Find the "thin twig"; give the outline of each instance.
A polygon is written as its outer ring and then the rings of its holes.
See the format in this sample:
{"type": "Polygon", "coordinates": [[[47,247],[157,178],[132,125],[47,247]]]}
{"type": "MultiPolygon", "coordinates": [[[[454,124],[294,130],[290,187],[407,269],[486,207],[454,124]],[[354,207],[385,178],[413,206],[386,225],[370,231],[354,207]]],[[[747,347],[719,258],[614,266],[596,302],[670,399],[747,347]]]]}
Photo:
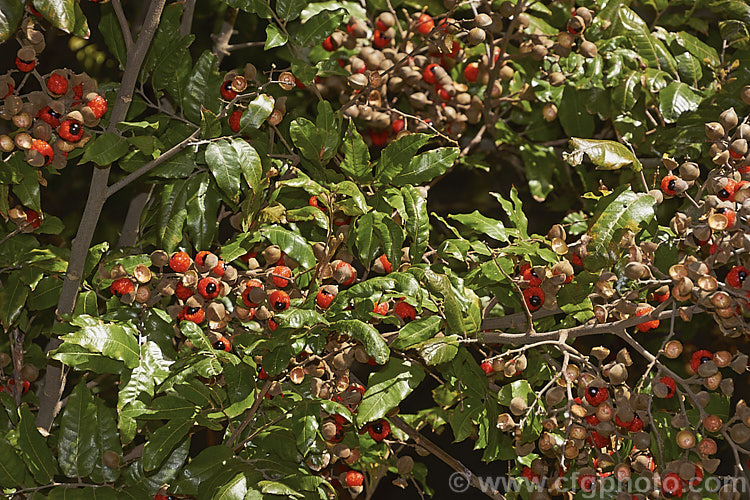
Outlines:
{"type": "Polygon", "coordinates": [[[133,48],[133,40],[128,21],[124,13],[120,0],[112,0],[112,4],[122,32],[126,48],[127,54],[129,55],[133,48]]]}
{"type": "Polygon", "coordinates": [[[196,2],[196,0],[185,0],[184,5],[179,32],[180,36],[185,37],[191,33],[192,24],[196,2]]]}
{"type": "Polygon", "coordinates": [[[240,435],[253,419],[263,399],[270,388],[272,380],[268,378],[260,391],[256,395],[255,400],[241,423],[234,431],[225,443],[226,446],[233,447],[233,444],[240,435]]]}

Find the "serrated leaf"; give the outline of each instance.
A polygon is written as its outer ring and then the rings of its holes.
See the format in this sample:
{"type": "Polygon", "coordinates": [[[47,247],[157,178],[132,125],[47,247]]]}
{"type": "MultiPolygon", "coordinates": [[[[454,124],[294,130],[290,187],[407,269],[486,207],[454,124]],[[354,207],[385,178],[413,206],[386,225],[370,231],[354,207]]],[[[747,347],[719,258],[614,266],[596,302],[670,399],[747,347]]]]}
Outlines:
{"type": "Polygon", "coordinates": [[[83,156],[78,164],[83,164],[88,162],[92,162],[100,166],[107,166],[127,154],[129,150],[130,146],[129,142],[123,137],[111,132],[107,132],[98,136],[85,145],[83,156]]]}
{"type": "Polygon", "coordinates": [[[46,484],[50,482],[55,475],[59,473],[56,460],[47,445],[45,438],[41,435],[37,429],[34,416],[31,412],[27,404],[24,403],[20,408],[20,420],[18,426],[18,443],[21,449],[22,458],[33,475],[35,480],[40,484],[46,484]]]}
{"type": "Polygon", "coordinates": [[[241,116],[240,123],[240,133],[244,132],[249,129],[258,129],[272,113],[275,103],[274,98],[266,94],[260,94],[248,104],[247,108],[241,116]]]}
{"type": "Polygon", "coordinates": [[[573,167],[581,164],[585,153],[598,169],[609,170],[616,170],[630,165],[635,171],[639,171],[643,168],[641,163],[628,147],[615,141],[603,140],[585,139],[572,137],[569,142],[569,149],[572,151],[563,154],[564,160],[573,167]]]}
{"type": "Polygon", "coordinates": [[[358,408],[357,417],[357,422],[360,426],[383,417],[392,409],[401,403],[421,382],[425,375],[424,369],[419,365],[406,360],[392,358],[382,369],[370,375],[364,396],[358,408]]]}
{"type": "Polygon", "coordinates": [[[59,454],[58,458],[60,467],[63,473],[70,478],[83,477],[88,476],[92,471],[99,452],[96,442],[96,435],[97,425],[96,421],[97,413],[93,397],[84,380],[81,380],[73,390],[69,397],[60,421],[59,439],[58,448],[59,454]]]}
{"type": "Polygon", "coordinates": [[[684,113],[697,110],[701,100],[701,96],[695,92],[686,84],[682,82],[673,82],[659,92],[659,109],[664,120],[668,123],[673,123],[684,113]]]}
{"type": "Polygon", "coordinates": [[[144,470],[149,471],[153,470],[159,467],[176,446],[181,443],[193,425],[193,419],[178,419],[171,420],[164,425],[160,427],[153,433],[143,449],[142,461],[144,470]]]}
{"type": "Polygon", "coordinates": [[[65,342],[70,342],[92,351],[117,360],[123,361],[128,368],[137,367],[140,361],[140,351],[136,340],[137,332],[131,325],[123,323],[105,323],[98,319],[90,316],[79,316],[70,321],[72,325],[78,327],[77,330],[62,337],[65,342]]]}

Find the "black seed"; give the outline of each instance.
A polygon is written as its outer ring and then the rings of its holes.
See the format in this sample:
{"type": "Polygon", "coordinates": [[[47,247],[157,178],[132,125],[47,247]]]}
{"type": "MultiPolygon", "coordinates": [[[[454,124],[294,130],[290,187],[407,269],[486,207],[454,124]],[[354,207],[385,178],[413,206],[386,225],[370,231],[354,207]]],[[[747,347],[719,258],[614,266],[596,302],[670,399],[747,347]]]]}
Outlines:
{"type": "Polygon", "coordinates": [[[741,271],[738,272],[738,275],[737,275],[740,282],[744,282],[748,275],[747,272],[741,270],[741,271]]]}
{"type": "Polygon", "coordinates": [[[698,364],[701,364],[705,363],[709,361],[712,361],[713,359],[712,357],[704,356],[700,358],[700,363],[698,364]]]}
{"type": "Polygon", "coordinates": [[[233,91],[232,86],[232,82],[231,80],[227,80],[224,84],[224,89],[226,90],[233,91]]]}
{"type": "Polygon", "coordinates": [[[599,389],[596,387],[589,387],[588,389],[588,393],[590,397],[595,398],[599,393],[599,389]]]}
{"type": "Polygon", "coordinates": [[[534,295],[529,298],[529,304],[535,307],[540,306],[542,302],[539,296],[534,295]]]}
{"type": "Polygon", "coordinates": [[[199,312],[201,308],[199,307],[189,307],[186,312],[191,315],[195,314],[199,312]]]}
{"type": "Polygon", "coordinates": [[[219,340],[213,344],[213,347],[218,350],[225,350],[225,345],[223,341],[219,340]]]}
{"type": "Polygon", "coordinates": [[[668,182],[668,188],[670,191],[674,191],[675,189],[675,185],[676,179],[673,179],[668,182]]]}
{"type": "Polygon", "coordinates": [[[379,423],[373,423],[371,427],[373,431],[377,434],[381,434],[383,432],[383,428],[382,423],[378,422],[379,423]]]}
{"type": "Polygon", "coordinates": [[[279,310],[284,310],[286,306],[286,303],[282,301],[278,301],[273,304],[274,309],[279,310]]]}
{"type": "Polygon", "coordinates": [[[61,117],[61,114],[54,111],[55,110],[49,109],[48,112],[48,114],[52,117],[57,119],[61,117]]]}
{"type": "Polygon", "coordinates": [[[75,123],[70,124],[69,128],[69,132],[73,135],[77,135],[81,132],[81,128],[80,124],[73,122],[75,123]]]}
{"type": "Polygon", "coordinates": [[[719,198],[724,199],[726,199],[730,197],[730,196],[729,192],[725,189],[721,189],[717,194],[719,198]]]}
{"type": "Polygon", "coordinates": [[[206,285],[205,289],[208,294],[212,295],[217,292],[218,288],[215,282],[210,282],[206,285]]]}

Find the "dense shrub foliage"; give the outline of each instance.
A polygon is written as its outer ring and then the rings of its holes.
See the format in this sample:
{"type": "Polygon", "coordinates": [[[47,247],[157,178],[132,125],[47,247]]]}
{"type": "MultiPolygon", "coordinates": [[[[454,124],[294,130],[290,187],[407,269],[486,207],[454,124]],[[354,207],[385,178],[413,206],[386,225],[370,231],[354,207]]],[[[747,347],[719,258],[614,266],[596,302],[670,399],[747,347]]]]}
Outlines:
{"type": "Polygon", "coordinates": [[[0,77],[0,216],[0,324],[0,485],[6,498],[127,498],[142,499],[377,498],[378,487],[391,482],[413,498],[451,491],[499,499],[670,498],[735,500],[748,497],[750,410],[746,398],[750,270],[750,123],[750,7],[738,0],[556,1],[393,0],[308,2],[304,0],[122,1],[37,0],[0,3],[0,36],[9,70],[0,77]],[[478,197],[495,212],[454,210],[456,200],[440,200],[441,213],[432,210],[432,189],[449,175],[507,176],[503,192],[482,191],[478,197]],[[477,458],[520,480],[514,487],[477,476],[436,435],[473,443],[477,458]],[[111,198],[128,206],[118,241],[97,241],[94,230],[121,212],[111,198]],[[431,454],[461,476],[434,477],[422,459],[431,454]]]}

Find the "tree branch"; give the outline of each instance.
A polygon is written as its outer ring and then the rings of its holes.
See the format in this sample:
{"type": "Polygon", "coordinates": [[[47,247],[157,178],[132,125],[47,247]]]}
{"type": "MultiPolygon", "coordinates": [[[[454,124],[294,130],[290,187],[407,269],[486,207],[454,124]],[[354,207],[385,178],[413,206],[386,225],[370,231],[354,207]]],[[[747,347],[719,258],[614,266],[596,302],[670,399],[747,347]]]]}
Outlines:
{"type": "Polygon", "coordinates": [[[216,35],[212,36],[214,43],[213,53],[217,56],[217,60],[219,64],[226,55],[229,55],[229,42],[234,30],[234,26],[238,13],[238,8],[228,7],[225,13],[224,20],[220,32],[216,35]]]}
{"type": "Polygon", "coordinates": [[[118,181],[114,183],[105,190],[105,198],[108,198],[129,184],[173,157],[199,136],[200,130],[196,129],[192,134],[157,158],[145,164],[118,181]]]}
{"type": "Polygon", "coordinates": [[[112,0],[112,4],[121,29],[126,47],[126,52],[129,56],[133,49],[133,40],[132,35],[129,24],[122,8],[120,0],[112,0]]]}
{"type": "Polygon", "coordinates": [[[418,445],[427,450],[450,467],[460,474],[464,476],[471,486],[478,489],[488,497],[498,500],[506,500],[505,496],[497,490],[488,491],[489,486],[481,483],[476,475],[472,473],[470,469],[424,436],[408,424],[398,416],[393,416],[388,419],[398,428],[409,436],[418,445]]]}
{"type": "Polygon", "coordinates": [[[179,32],[180,36],[184,37],[190,34],[191,30],[194,13],[196,2],[196,0],[185,0],[184,5],[179,32]]]}
{"type": "Polygon", "coordinates": [[[147,204],[153,189],[153,184],[152,188],[147,191],[141,192],[136,195],[131,199],[117,246],[118,248],[131,247],[136,244],[139,231],[139,226],[142,213],[147,204]]]}
{"type": "MultiPolygon", "coordinates": [[[[94,167],[88,198],[76,236],[71,245],[71,256],[63,283],[57,309],[58,318],[62,315],[71,314],[74,309],[88,251],[104,204],[107,198],[107,187],[111,166],[102,168],[94,167]]],[[[122,81],[112,111],[106,132],[116,132],[117,123],[124,120],[131,103],[134,89],[143,61],[157,28],[166,0],[152,0],[142,30],[133,49],[129,51],[122,81]]],[[[48,431],[61,407],[60,401],[65,384],[65,375],[60,364],[50,363],[47,367],[36,424],[48,431]]],[[[52,336],[47,347],[47,352],[57,348],[61,343],[58,338],[52,336]]]]}

